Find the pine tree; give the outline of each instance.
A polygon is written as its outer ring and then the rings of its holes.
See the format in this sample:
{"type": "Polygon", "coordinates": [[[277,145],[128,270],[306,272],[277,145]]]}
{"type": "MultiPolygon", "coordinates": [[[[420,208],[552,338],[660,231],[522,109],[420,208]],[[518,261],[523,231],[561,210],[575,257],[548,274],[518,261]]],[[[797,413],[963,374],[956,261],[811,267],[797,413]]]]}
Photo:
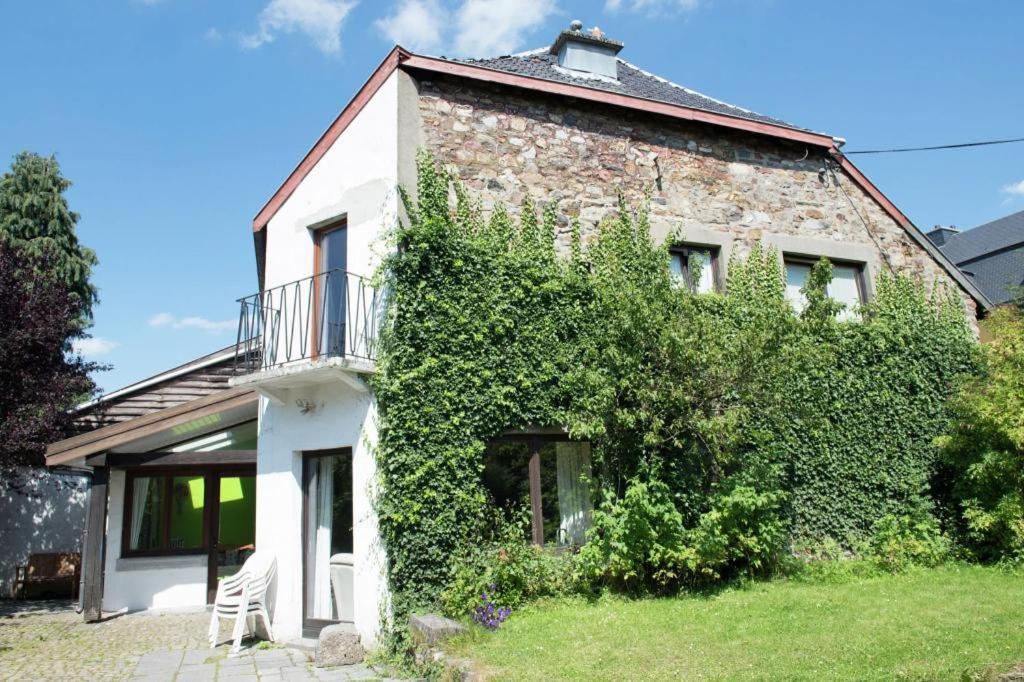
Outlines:
{"type": "Polygon", "coordinates": [[[98,262],[95,253],[79,243],[75,230],[80,215],[70,210],[65,193],[72,183],[62,176],[57,159],[25,151],[15,156],[11,169],[0,178],[0,242],[9,246],[17,256],[18,262],[29,269],[35,281],[58,283],[71,296],[83,328],[91,321],[93,304],[97,301],[97,289],[89,282],[93,266],[98,262]]]}

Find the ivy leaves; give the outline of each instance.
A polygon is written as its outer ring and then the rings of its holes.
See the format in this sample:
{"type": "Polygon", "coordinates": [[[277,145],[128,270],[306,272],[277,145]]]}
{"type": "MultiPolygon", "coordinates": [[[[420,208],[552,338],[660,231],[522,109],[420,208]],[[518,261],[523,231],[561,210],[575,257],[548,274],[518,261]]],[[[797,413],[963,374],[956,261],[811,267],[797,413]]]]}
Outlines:
{"type": "Polygon", "coordinates": [[[515,217],[499,205],[486,215],[449,173],[425,153],[419,157],[417,198],[405,196],[408,221],[395,229],[395,250],[381,269],[390,302],[374,383],[379,413],[377,510],[397,623],[409,609],[433,604],[457,574],[451,558],[480,539],[490,516],[480,478],[485,443],[507,430],[533,426],[567,426],[573,436],[593,441],[597,477],[613,509],[640,471],[658,481],[662,510],[689,533],[703,533],[702,556],[717,556],[714,575],[736,562],[762,568],[777,551],[782,533],[810,541],[864,537],[882,515],[916,507],[937,467],[932,443],[947,419],[946,398],[957,378],[975,370],[974,344],[960,308],[941,289],[929,297],[921,285],[902,275],[880,277],[876,296],[856,322],[837,322],[838,306],[825,294],[832,270],[825,260],[814,267],[804,292],[809,304],[798,317],[784,298],[785,281],[779,254],[755,244],[746,257],[732,260],[725,294],[694,294],[670,280],[668,247],[653,243],[645,210],[633,211],[623,203],[585,246],[574,222],[566,253],[556,246],[558,218],[551,202],[540,211],[528,200],[515,217]]]}

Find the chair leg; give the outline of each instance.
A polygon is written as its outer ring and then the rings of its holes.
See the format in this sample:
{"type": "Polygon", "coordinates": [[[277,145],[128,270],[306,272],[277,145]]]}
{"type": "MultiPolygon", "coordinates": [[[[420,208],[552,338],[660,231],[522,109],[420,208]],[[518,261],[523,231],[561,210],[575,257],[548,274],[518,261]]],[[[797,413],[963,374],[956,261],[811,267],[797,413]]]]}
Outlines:
{"type": "Polygon", "coordinates": [[[240,653],[241,643],[246,625],[246,609],[239,609],[235,622],[232,635],[233,642],[230,653],[233,655],[240,653]]]}
{"type": "Polygon", "coordinates": [[[210,643],[210,649],[215,648],[217,643],[217,637],[219,633],[219,619],[216,610],[214,610],[211,616],[211,621],[208,630],[208,639],[210,643]]]}
{"type": "Polygon", "coordinates": [[[265,607],[261,607],[258,612],[258,616],[262,619],[268,637],[268,641],[275,642],[270,620],[268,613],[265,607]]]}

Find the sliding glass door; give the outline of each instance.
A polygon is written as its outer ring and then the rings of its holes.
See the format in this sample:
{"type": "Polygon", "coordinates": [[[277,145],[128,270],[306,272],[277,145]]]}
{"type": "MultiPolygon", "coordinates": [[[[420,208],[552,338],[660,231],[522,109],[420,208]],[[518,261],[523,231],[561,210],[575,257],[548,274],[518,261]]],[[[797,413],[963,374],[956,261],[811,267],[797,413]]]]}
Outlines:
{"type": "Polygon", "coordinates": [[[304,509],[303,513],[304,577],[303,581],[304,605],[304,630],[310,637],[327,624],[337,622],[350,622],[354,620],[353,594],[354,563],[353,558],[352,458],[350,448],[336,450],[307,452],[304,458],[304,509]]]}
{"type": "Polygon", "coordinates": [[[214,497],[216,504],[212,526],[214,535],[209,562],[209,585],[211,603],[216,593],[216,585],[222,578],[238,573],[247,558],[255,552],[255,506],[256,478],[254,474],[218,473],[215,482],[214,497]]]}

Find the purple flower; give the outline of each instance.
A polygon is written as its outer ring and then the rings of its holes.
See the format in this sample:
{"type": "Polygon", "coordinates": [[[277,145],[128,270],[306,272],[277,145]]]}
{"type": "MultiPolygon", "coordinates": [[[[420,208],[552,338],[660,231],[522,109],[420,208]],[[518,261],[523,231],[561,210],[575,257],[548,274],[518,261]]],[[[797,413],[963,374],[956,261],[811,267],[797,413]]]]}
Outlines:
{"type": "MultiPolygon", "coordinates": [[[[492,630],[496,629],[508,618],[511,613],[511,607],[498,607],[486,592],[481,594],[481,604],[474,608],[473,621],[478,624],[492,630]]],[[[496,585],[491,584],[490,589],[492,595],[496,590],[496,585]]]]}

